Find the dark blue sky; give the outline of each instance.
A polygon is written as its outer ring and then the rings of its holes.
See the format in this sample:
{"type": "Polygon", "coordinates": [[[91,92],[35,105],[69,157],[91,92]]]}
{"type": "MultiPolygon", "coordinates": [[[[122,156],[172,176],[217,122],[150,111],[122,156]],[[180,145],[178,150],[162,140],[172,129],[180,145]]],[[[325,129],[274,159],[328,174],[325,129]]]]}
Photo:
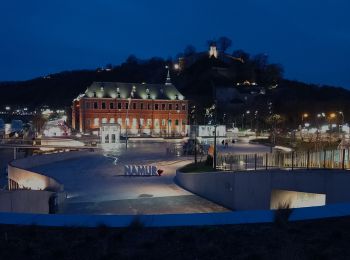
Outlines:
{"type": "Polygon", "coordinates": [[[350,59],[350,0],[244,0],[239,1],[221,0],[212,1],[188,0],[167,1],[163,0],[68,0],[10,0],[1,2],[0,9],[0,80],[22,80],[64,70],[94,68],[110,63],[119,65],[130,53],[144,59],[153,56],[169,57],[182,51],[187,44],[192,44],[199,50],[206,50],[206,41],[224,35],[234,40],[232,49],[243,49],[254,54],[265,53],[269,55],[271,61],[283,64],[287,78],[316,83],[336,85],[350,88],[350,71],[348,66],[350,59]]]}

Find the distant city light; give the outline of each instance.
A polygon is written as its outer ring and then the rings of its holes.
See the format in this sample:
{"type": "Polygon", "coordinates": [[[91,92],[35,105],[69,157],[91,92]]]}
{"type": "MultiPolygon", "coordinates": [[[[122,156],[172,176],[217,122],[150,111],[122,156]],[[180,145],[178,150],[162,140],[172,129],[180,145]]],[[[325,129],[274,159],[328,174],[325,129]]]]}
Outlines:
{"type": "Polygon", "coordinates": [[[335,118],[336,116],[336,114],[335,113],[331,113],[330,116],[330,118],[335,118]]]}
{"type": "Polygon", "coordinates": [[[8,105],[7,107],[6,105],[5,110],[9,111],[11,109],[8,105]]]}

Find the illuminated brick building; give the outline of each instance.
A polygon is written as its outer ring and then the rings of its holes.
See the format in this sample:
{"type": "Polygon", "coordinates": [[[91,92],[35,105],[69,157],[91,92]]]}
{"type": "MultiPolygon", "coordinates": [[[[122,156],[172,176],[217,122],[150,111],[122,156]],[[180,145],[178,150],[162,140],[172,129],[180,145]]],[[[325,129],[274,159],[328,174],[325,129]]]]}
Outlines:
{"type": "Polygon", "coordinates": [[[102,124],[119,124],[121,128],[121,133],[131,135],[142,135],[165,136],[186,135],[186,129],[188,114],[188,102],[180,92],[175,87],[171,82],[170,81],[169,73],[165,84],[142,84],[130,83],[108,82],[95,82],[87,88],[84,94],[79,95],[73,102],[72,111],[72,128],[83,133],[89,133],[98,134],[102,124]]]}

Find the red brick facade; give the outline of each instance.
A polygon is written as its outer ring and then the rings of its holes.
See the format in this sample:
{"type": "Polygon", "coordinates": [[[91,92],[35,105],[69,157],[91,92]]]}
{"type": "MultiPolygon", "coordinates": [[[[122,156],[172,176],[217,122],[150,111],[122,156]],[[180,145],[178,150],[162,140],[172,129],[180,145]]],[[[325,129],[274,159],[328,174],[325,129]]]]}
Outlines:
{"type": "Polygon", "coordinates": [[[73,102],[72,113],[72,125],[74,129],[84,133],[90,133],[94,131],[98,131],[102,123],[118,123],[121,127],[121,132],[125,134],[126,128],[128,131],[128,135],[137,135],[148,134],[157,136],[164,136],[185,135],[188,116],[188,100],[138,99],[109,98],[83,97],[73,102]]]}

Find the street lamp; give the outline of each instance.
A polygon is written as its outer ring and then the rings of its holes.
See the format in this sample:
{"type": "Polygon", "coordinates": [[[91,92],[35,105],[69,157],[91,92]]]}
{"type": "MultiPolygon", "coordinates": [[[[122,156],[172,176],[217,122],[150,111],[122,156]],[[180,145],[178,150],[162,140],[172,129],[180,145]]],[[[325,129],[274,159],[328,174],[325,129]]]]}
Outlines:
{"type": "Polygon", "coordinates": [[[194,156],[195,164],[197,164],[197,129],[198,127],[196,117],[196,107],[194,104],[192,107],[191,114],[192,120],[192,124],[194,127],[195,134],[194,137],[194,156]]]}
{"type": "Polygon", "coordinates": [[[344,122],[344,115],[342,111],[337,112],[340,114],[342,118],[341,125],[341,127],[339,124],[339,136],[340,134],[340,127],[343,128],[344,122]]]}
{"type": "Polygon", "coordinates": [[[301,121],[300,132],[301,138],[303,141],[303,133],[302,135],[303,129],[303,125],[304,119],[309,117],[309,114],[307,113],[303,113],[301,119],[302,123],[301,121]]]}
{"type": "Polygon", "coordinates": [[[128,99],[128,106],[127,110],[125,124],[126,122],[126,148],[127,150],[128,144],[128,125],[130,122],[129,118],[128,117],[131,104],[131,99],[133,96],[135,91],[136,91],[135,87],[133,87],[130,93],[130,95],[128,99]]]}
{"type": "Polygon", "coordinates": [[[302,116],[302,124],[304,120],[306,118],[308,118],[309,114],[307,113],[303,113],[302,116]]]}

